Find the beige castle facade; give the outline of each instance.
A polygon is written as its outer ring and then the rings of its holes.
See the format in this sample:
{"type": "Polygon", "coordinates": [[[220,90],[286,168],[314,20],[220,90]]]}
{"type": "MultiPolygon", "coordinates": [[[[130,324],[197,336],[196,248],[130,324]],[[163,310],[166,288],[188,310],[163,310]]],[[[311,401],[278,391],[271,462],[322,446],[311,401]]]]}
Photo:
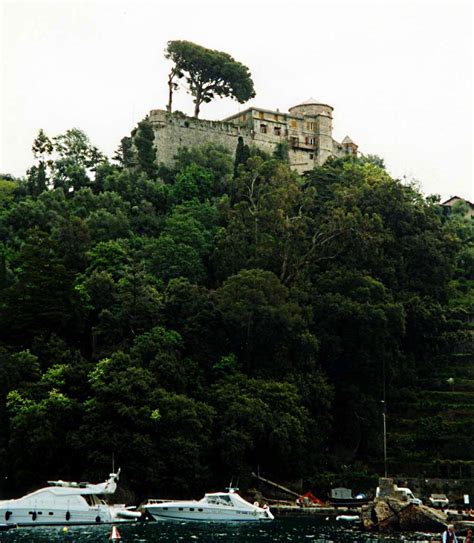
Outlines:
{"type": "Polygon", "coordinates": [[[151,110],[149,119],[154,129],[158,161],[170,166],[179,147],[196,147],[211,143],[222,145],[235,153],[239,137],[243,137],[244,143],[272,154],[278,144],[284,141],[288,142],[290,166],[300,173],[313,169],[316,165],[321,165],[331,156],[338,157],[357,153],[357,146],[348,136],[340,143],[332,138],[333,108],[329,105],[310,99],[291,108],[288,113],[252,107],[220,121],[209,121],[169,113],[163,110],[151,110]]]}

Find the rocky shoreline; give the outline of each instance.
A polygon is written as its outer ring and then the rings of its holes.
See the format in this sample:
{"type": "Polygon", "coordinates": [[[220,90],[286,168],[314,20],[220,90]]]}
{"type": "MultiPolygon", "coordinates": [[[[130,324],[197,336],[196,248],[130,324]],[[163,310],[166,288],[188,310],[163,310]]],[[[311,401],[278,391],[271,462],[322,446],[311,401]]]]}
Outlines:
{"type": "Polygon", "coordinates": [[[364,528],[368,530],[376,530],[381,532],[404,531],[415,531],[440,532],[444,530],[447,524],[448,519],[446,514],[442,512],[423,505],[417,505],[392,497],[379,497],[369,504],[363,507],[361,518],[364,528]]]}
{"type": "Polygon", "coordinates": [[[416,531],[438,533],[444,532],[448,523],[453,523],[457,530],[462,531],[474,525],[473,521],[456,520],[443,511],[426,506],[413,503],[407,499],[406,495],[398,491],[392,479],[382,477],[379,481],[379,488],[377,496],[374,501],[362,507],[361,512],[362,525],[366,530],[384,532],[411,532],[416,531]]]}

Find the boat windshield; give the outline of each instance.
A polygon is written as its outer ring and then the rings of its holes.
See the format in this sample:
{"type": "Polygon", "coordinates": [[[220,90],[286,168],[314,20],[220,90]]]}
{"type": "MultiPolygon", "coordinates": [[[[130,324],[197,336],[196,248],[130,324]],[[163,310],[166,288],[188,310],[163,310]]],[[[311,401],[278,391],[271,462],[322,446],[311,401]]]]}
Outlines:
{"type": "Polygon", "coordinates": [[[206,497],[206,501],[210,504],[220,505],[233,506],[233,502],[232,501],[228,495],[209,495],[207,496],[206,497]]]}
{"type": "Polygon", "coordinates": [[[89,506],[94,506],[104,504],[105,502],[96,495],[91,494],[89,495],[83,495],[83,497],[87,502],[89,506]]]}

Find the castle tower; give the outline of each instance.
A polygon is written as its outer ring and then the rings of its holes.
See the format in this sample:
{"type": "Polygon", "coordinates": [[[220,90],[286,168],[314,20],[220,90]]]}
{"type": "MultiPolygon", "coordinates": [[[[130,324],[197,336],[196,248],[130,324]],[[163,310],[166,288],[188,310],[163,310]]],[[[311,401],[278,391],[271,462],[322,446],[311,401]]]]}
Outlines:
{"type": "Polygon", "coordinates": [[[316,152],[316,158],[315,163],[321,165],[325,162],[327,158],[333,154],[332,121],[332,116],[333,108],[330,106],[312,98],[289,109],[290,114],[301,116],[307,121],[306,126],[314,127],[315,140],[317,145],[316,152]]]}
{"type": "Polygon", "coordinates": [[[342,140],[342,145],[346,154],[352,154],[357,155],[358,146],[355,144],[349,136],[347,136],[342,140]]]}

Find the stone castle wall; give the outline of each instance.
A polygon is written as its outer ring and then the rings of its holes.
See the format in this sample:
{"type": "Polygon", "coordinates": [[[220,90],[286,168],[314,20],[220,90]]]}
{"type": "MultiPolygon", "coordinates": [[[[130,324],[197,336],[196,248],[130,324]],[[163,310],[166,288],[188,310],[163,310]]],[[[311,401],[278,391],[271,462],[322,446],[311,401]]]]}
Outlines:
{"type": "Polygon", "coordinates": [[[211,143],[223,146],[235,155],[239,136],[243,137],[245,143],[252,144],[251,130],[237,126],[232,123],[217,121],[210,121],[172,115],[162,110],[152,110],[150,114],[149,119],[155,131],[155,144],[157,151],[157,160],[167,165],[172,165],[177,151],[179,147],[186,147],[190,148],[203,146],[211,143]]]}
{"type": "Polygon", "coordinates": [[[294,128],[282,129],[288,124],[268,118],[252,118],[244,123],[229,121],[212,121],[193,118],[177,114],[170,114],[163,110],[151,110],[149,118],[155,133],[155,144],[157,151],[157,161],[168,166],[173,166],[175,156],[179,147],[193,148],[213,143],[224,147],[234,156],[240,136],[246,145],[258,147],[271,156],[279,142],[289,141],[289,158],[290,166],[299,173],[313,169],[316,165],[322,164],[330,156],[345,156],[347,152],[344,146],[333,140],[331,135],[332,129],[332,118],[323,116],[314,119],[317,130],[311,134],[318,137],[318,146],[304,145],[301,140],[304,136],[305,119],[296,119],[294,128]],[[295,148],[291,144],[292,136],[300,137],[300,143],[295,148]],[[282,128],[277,136],[273,127],[278,125],[282,128]],[[266,127],[264,134],[260,129],[263,123],[266,127]]]}

